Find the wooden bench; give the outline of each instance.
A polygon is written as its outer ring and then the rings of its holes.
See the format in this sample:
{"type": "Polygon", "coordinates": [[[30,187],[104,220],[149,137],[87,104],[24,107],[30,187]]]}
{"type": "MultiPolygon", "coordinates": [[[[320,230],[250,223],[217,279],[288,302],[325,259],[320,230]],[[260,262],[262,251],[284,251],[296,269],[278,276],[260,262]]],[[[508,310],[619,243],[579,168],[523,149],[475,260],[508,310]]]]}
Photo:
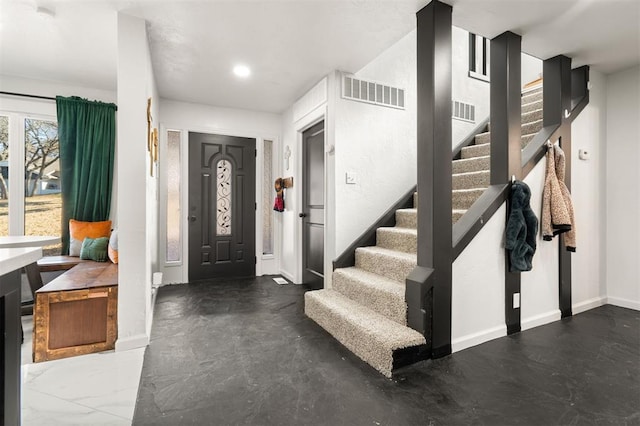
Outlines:
{"type": "MultiPolygon", "coordinates": [[[[70,258],[65,264],[67,271],[36,291],[35,296],[33,353],[34,362],[44,361],[114,349],[117,334],[117,300],[118,266],[110,262],[81,261],[77,258],[70,258]]],[[[46,261],[42,266],[46,268],[46,261]]]]}

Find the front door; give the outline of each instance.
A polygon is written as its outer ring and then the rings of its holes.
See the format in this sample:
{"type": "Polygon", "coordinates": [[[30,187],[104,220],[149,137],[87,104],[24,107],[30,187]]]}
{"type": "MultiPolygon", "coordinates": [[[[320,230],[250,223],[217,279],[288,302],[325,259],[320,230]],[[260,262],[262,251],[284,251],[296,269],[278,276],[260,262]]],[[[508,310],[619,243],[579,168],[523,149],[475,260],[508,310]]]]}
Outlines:
{"type": "Polygon", "coordinates": [[[189,209],[188,213],[189,229],[189,281],[221,277],[255,276],[255,139],[189,132],[189,209]]]}
{"type": "Polygon", "coordinates": [[[303,221],[303,281],[315,290],[324,287],[324,201],[325,197],[324,174],[324,120],[304,132],[303,133],[303,210],[300,214],[303,221]]]}

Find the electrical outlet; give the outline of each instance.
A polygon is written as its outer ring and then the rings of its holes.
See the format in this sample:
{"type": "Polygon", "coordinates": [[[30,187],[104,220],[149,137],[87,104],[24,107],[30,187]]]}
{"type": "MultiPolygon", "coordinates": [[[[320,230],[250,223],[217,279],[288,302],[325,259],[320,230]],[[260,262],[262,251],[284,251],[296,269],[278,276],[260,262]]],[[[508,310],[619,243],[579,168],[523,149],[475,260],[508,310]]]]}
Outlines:
{"type": "Polygon", "coordinates": [[[520,293],[514,293],[513,296],[513,309],[521,308],[520,307],[520,293]]]}

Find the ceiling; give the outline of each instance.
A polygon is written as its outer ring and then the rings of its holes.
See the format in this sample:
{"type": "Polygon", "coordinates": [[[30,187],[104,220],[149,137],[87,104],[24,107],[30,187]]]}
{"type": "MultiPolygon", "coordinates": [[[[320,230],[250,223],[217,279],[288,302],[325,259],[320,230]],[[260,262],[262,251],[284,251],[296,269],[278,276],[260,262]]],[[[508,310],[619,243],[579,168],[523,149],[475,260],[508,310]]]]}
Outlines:
{"type": "MultiPolygon", "coordinates": [[[[316,0],[208,1],[0,0],[0,74],[61,82],[100,89],[115,90],[117,61],[117,11],[143,18],[147,21],[153,66],[160,95],[164,98],[214,105],[278,113],[283,111],[323,76],[334,69],[355,72],[415,28],[415,12],[427,4],[427,0],[316,0]],[[244,81],[237,78],[230,72],[236,63],[243,63],[252,68],[252,76],[244,81]],[[35,12],[38,6],[52,10],[55,16],[35,12]]],[[[453,6],[454,25],[491,38],[507,30],[523,35],[523,51],[544,59],[561,53],[572,57],[574,66],[587,64],[604,73],[611,73],[640,63],[640,0],[444,0],[453,6]]]]}

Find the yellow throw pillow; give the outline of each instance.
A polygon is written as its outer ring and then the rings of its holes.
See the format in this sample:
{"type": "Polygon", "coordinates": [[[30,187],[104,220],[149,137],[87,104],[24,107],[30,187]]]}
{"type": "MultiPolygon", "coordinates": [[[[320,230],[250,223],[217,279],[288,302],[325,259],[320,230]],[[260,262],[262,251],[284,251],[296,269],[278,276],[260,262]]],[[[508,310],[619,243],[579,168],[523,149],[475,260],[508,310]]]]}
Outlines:
{"type": "Polygon", "coordinates": [[[94,238],[92,239],[103,237],[109,238],[111,230],[111,220],[96,222],[88,222],[78,221],[74,219],[70,219],[69,224],[70,243],[69,244],[69,255],[79,257],[82,246],[82,244],[85,238],[94,238]]]}

